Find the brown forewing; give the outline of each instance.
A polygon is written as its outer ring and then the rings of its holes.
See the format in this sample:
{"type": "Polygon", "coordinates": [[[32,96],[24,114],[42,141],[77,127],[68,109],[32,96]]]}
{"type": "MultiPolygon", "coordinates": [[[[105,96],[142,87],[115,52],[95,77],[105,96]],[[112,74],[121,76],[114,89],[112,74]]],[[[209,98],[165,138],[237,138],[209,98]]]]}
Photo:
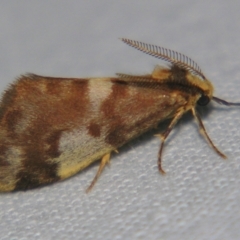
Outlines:
{"type": "Polygon", "coordinates": [[[156,125],[160,121],[173,116],[179,107],[183,106],[186,102],[186,96],[180,94],[167,88],[145,82],[133,85],[120,81],[116,78],[92,79],[71,79],[43,77],[35,75],[28,75],[21,78],[9,88],[3,97],[0,112],[1,133],[0,138],[0,185],[8,184],[16,185],[14,189],[26,189],[35,187],[39,185],[59,180],[58,168],[60,163],[61,155],[68,152],[69,158],[76,145],[80,150],[75,161],[80,162],[90,158],[89,163],[98,159],[90,159],[103,149],[116,148],[121,146],[128,141],[156,125]],[[64,142],[66,136],[77,130],[81,141],[76,138],[68,138],[65,148],[59,148],[60,142],[64,142]],[[88,148],[88,152],[83,150],[88,148]]]}

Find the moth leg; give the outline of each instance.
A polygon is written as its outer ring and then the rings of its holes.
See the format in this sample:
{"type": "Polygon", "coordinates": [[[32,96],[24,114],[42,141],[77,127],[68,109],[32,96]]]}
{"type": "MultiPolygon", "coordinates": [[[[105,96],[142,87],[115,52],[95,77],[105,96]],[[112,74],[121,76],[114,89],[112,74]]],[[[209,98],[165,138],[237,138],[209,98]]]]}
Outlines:
{"type": "Polygon", "coordinates": [[[225,154],[224,154],[214,145],[212,141],[208,135],[201,119],[199,115],[195,109],[196,108],[192,108],[192,113],[197,122],[198,123],[200,132],[205,138],[208,142],[211,147],[215,150],[215,152],[223,158],[225,159],[227,158],[225,154]]]}
{"type": "Polygon", "coordinates": [[[162,154],[163,148],[165,141],[173,128],[178,121],[182,116],[185,111],[181,109],[174,117],[164,133],[161,136],[161,140],[162,140],[160,148],[158,154],[158,167],[159,171],[163,174],[165,174],[165,172],[162,167],[161,164],[162,156],[161,158],[162,154]]]}
{"type": "Polygon", "coordinates": [[[91,190],[97,181],[103,170],[106,164],[108,164],[110,160],[110,153],[105,154],[103,157],[102,157],[100,165],[96,174],[90,185],[86,190],[87,193],[91,190]]]}

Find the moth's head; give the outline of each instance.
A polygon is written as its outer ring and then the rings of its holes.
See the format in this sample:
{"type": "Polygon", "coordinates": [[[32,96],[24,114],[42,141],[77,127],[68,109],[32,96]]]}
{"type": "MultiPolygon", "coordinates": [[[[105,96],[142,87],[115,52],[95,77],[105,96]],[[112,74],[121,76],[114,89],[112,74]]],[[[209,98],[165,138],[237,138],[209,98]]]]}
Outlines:
{"type": "Polygon", "coordinates": [[[199,86],[202,91],[202,92],[198,100],[197,99],[197,104],[200,106],[205,106],[212,100],[213,94],[213,86],[209,80],[207,79],[205,79],[200,82],[202,83],[198,85],[201,85],[199,86]]]}
{"type": "Polygon", "coordinates": [[[200,106],[205,106],[212,100],[218,103],[219,104],[229,106],[240,106],[240,103],[235,103],[226,101],[217,97],[213,96],[213,86],[209,80],[205,78],[201,84],[202,93],[198,100],[197,99],[197,104],[200,106]]]}

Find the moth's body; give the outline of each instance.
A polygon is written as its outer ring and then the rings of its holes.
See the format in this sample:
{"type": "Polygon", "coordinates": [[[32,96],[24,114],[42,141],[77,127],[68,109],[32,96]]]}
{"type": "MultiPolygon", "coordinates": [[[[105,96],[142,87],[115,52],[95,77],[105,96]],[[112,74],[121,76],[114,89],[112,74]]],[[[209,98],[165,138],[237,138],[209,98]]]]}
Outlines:
{"type": "MultiPolygon", "coordinates": [[[[160,122],[173,117],[172,125],[186,112],[193,109],[203,95],[212,98],[213,88],[211,84],[207,79],[203,81],[200,77],[177,65],[173,65],[169,68],[156,67],[151,75],[138,76],[120,75],[114,78],[91,78],[87,79],[46,77],[30,74],[21,77],[4,93],[0,107],[0,191],[25,190],[64,179],[73,175],[85,168],[93,162],[106,156],[103,168],[108,159],[109,154],[127,142],[154,127],[160,122]]],[[[165,139],[173,127],[170,126],[166,134],[165,139]]]]}

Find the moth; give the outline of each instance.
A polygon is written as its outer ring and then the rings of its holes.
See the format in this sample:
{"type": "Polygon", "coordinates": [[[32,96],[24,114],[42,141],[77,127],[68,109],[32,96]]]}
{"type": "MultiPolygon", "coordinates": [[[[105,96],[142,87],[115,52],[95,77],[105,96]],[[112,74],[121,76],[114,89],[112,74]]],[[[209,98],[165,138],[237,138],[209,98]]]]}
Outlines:
{"type": "Polygon", "coordinates": [[[170,124],[161,136],[162,140],[158,155],[158,167],[160,172],[164,173],[161,164],[162,154],[164,143],[174,126],[185,112],[190,111],[198,123],[200,131],[218,155],[224,158],[226,157],[213,143],[208,135],[196,109],[196,105],[205,106],[212,100],[220,104],[231,106],[240,106],[240,103],[232,103],[213,96],[213,87],[211,83],[205,76],[198,65],[188,57],[180,53],[165,48],[127,39],[120,39],[126,44],[154,57],[167,61],[170,65],[165,67],[157,66],[150,75],[135,75],[119,74],[115,77],[99,78],[70,78],[48,77],[31,74],[21,76],[4,92],[0,104],[0,191],[26,190],[65,179],[77,173],[97,160],[101,160],[97,173],[87,190],[89,191],[97,181],[105,166],[109,162],[111,152],[115,151],[127,142],[154,127],[164,120],[170,119],[170,124]]]}

